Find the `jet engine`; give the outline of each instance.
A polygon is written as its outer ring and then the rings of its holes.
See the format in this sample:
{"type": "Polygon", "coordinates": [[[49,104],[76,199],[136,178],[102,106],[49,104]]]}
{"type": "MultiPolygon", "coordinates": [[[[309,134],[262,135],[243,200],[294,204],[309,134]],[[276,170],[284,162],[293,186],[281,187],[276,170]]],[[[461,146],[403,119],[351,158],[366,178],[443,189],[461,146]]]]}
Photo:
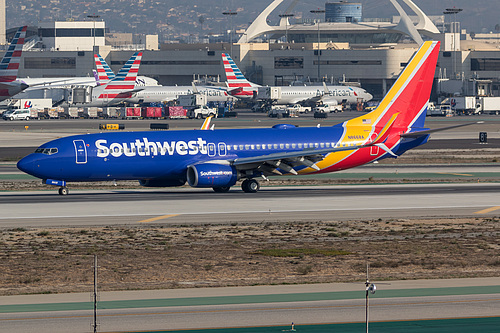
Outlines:
{"type": "Polygon", "coordinates": [[[224,165],[209,163],[203,164],[193,165],[187,168],[187,180],[189,185],[193,187],[210,188],[228,188],[234,185],[238,178],[238,173],[235,167],[230,165],[224,165]]]}

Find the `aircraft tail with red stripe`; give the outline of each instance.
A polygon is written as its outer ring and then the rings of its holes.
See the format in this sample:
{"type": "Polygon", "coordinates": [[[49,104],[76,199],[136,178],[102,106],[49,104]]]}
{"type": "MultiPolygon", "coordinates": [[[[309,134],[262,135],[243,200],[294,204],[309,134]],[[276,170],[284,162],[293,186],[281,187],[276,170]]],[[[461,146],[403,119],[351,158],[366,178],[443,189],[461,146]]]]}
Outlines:
{"type": "Polygon", "coordinates": [[[94,58],[97,71],[97,79],[98,85],[102,85],[106,84],[111,80],[112,80],[116,77],[114,73],[103,57],[99,54],[94,54],[94,58]]]}
{"type": "Polygon", "coordinates": [[[9,47],[2,58],[0,65],[0,101],[9,98],[27,88],[29,86],[24,83],[17,80],[18,71],[21,59],[23,47],[26,35],[27,26],[23,26],[18,29],[9,47]]]}
{"type": "Polygon", "coordinates": [[[227,81],[228,93],[235,97],[244,98],[253,98],[256,96],[257,88],[260,86],[247,80],[241,71],[233,60],[228,53],[222,53],[222,58],[227,81]]]}
{"type": "Polygon", "coordinates": [[[136,80],[142,57],[143,52],[136,52],[126,63],[120,70],[114,79],[110,80],[107,84],[94,88],[95,93],[93,94],[99,104],[108,105],[116,104],[133,95],[133,93],[139,91],[135,89],[136,80]]]}

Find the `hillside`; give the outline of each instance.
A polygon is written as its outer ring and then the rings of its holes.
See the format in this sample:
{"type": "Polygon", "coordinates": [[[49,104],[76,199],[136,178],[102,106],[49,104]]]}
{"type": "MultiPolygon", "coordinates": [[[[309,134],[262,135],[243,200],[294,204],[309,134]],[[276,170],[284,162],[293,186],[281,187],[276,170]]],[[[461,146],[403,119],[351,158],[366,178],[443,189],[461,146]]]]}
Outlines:
{"type": "MultiPolygon", "coordinates": [[[[40,21],[69,20],[86,20],[88,15],[99,14],[111,32],[123,32],[160,35],[160,41],[191,40],[199,35],[218,34],[231,27],[229,18],[221,14],[225,11],[238,11],[233,20],[233,28],[245,28],[272,0],[255,0],[251,2],[210,0],[200,1],[186,0],[181,3],[170,0],[161,1],[145,0],[132,1],[120,0],[103,0],[74,2],[58,0],[6,0],[7,28],[25,24],[34,26],[40,21]]],[[[445,8],[456,6],[465,10],[456,16],[469,32],[495,31],[495,26],[500,24],[500,2],[496,0],[483,0],[478,3],[464,0],[443,0],[439,2],[432,0],[417,0],[414,2],[429,15],[440,15],[445,8]]],[[[376,17],[388,18],[398,14],[388,0],[362,0],[364,17],[376,17]]],[[[308,11],[324,6],[325,1],[309,0],[299,2],[292,12],[297,19],[315,17],[308,11]]],[[[270,19],[272,24],[278,21],[277,14],[285,12],[292,0],[285,0],[270,19]]]]}

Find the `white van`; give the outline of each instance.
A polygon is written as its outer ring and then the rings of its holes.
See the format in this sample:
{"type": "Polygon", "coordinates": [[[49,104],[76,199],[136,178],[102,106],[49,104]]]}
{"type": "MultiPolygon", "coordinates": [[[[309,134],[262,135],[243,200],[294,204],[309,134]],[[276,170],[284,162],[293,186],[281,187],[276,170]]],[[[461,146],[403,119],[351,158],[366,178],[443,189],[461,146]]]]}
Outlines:
{"type": "Polygon", "coordinates": [[[30,118],[30,109],[16,109],[12,112],[6,115],[4,115],[4,119],[7,120],[29,120],[30,118]]]}

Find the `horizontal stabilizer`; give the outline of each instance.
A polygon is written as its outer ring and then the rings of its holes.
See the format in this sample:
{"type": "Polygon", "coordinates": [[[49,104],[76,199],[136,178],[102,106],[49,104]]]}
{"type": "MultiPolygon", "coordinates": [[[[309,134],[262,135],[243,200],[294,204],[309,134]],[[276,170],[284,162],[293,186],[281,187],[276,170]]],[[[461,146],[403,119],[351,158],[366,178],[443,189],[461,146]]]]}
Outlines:
{"type": "Polygon", "coordinates": [[[481,121],[477,121],[479,122],[474,122],[463,124],[457,125],[441,128],[418,131],[406,133],[401,135],[401,137],[408,138],[416,138],[431,134],[435,132],[443,131],[451,129],[456,128],[477,124],[481,124],[485,122],[481,121]]]}

